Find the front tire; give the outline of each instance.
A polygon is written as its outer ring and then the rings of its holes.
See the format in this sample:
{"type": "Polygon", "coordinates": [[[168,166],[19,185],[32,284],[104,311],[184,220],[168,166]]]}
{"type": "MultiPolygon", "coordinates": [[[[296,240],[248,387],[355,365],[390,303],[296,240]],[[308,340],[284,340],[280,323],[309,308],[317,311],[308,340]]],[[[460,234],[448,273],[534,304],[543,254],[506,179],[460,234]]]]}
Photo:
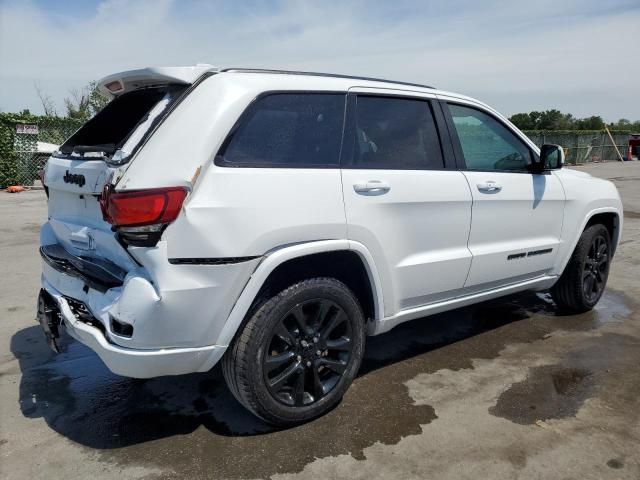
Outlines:
{"type": "Polygon", "coordinates": [[[266,301],[256,309],[238,333],[223,359],[223,373],[228,386],[238,401],[254,414],[270,424],[285,427],[303,423],[326,413],[339,402],[357,373],[363,356],[365,338],[363,313],[355,296],[344,284],[333,278],[313,278],[296,283],[266,301]]]}
{"type": "Polygon", "coordinates": [[[601,224],[596,224],[589,227],[583,232],[569,261],[559,280],[551,289],[552,297],[561,311],[573,313],[581,313],[592,309],[597,303],[603,294],[608,277],[611,257],[611,243],[609,233],[606,227],[601,224]]]}

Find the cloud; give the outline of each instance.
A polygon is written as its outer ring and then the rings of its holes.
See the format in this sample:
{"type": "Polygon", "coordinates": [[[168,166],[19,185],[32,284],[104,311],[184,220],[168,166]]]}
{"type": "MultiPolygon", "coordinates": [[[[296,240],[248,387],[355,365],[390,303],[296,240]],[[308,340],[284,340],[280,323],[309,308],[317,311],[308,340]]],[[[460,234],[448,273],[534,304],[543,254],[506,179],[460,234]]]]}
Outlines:
{"type": "Polygon", "coordinates": [[[640,101],[637,91],[640,69],[637,53],[640,6],[635,0],[514,2],[459,0],[422,2],[399,0],[393,2],[281,1],[226,2],[151,0],[108,0],[97,3],[93,10],[55,9],[45,4],[5,0],[0,6],[0,109],[10,112],[23,108],[41,111],[33,84],[37,81],[59,104],[69,89],[117,71],[151,65],[186,65],[200,62],[226,66],[254,66],[313,70],[382,77],[431,84],[480,98],[507,114],[534,109],[559,108],[579,116],[600,114],[609,120],[640,117],[640,101]]]}

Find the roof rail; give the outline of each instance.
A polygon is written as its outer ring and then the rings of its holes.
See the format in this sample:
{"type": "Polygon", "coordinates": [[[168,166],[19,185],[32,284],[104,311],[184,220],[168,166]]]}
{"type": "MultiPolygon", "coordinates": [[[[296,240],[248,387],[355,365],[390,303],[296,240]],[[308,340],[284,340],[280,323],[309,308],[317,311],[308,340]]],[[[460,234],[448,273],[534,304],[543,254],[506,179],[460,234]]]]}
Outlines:
{"type": "Polygon", "coordinates": [[[296,75],[313,76],[359,80],[371,81],[424,88],[435,89],[435,87],[421,84],[384,79],[369,77],[354,76],[348,75],[325,73],[316,72],[294,71],[267,69],[246,68],[225,68],[220,70],[220,72],[231,72],[254,73],[281,74],[296,75]]]}

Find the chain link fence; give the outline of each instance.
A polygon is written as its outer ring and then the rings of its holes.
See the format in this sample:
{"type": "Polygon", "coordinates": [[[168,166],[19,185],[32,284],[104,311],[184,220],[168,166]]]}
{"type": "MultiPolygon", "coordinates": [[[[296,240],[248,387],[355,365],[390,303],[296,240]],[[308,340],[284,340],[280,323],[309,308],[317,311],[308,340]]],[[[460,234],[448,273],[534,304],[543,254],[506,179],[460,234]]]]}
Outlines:
{"type": "Polygon", "coordinates": [[[12,185],[33,186],[39,176],[39,171],[48,157],[55,150],[82,125],[82,121],[74,119],[55,117],[0,113],[0,187],[6,187],[12,185]]]}
{"type": "MultiPolygon", "coordinates": [[[[49,155],[82,125],[82,121],[68,118],[0,113],[0,188],[15,185],[31,186],[38,180],[39,172],[49,155]]],[[[628,144],[630,136],[628,132],[612,132],[613,143],[607,132],[597,131],[524,131],[538,147],[546,143],[562,145],[565,149],[567,164],[581,164],[592,162],[619,160],[618,151],[625,158],[628,154],[628,144]]]]}
{"type": "Polygon", "coordinates": [[[605,131],[523,131],[536,145],[551,144],[561,145],[565,151],[565,163],[577,165],[591,162],[614,161],[620,160],[618,153],[627,160],[630,134],[626,132],[611,131],[611,139],[605,131]]]}

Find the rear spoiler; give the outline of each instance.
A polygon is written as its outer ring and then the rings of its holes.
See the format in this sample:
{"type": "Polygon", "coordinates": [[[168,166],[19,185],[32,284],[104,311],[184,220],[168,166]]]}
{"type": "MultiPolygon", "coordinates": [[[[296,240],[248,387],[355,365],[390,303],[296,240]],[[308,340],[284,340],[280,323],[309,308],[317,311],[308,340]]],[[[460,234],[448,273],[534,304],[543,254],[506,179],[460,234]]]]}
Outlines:
{"type": "Polygon", "coordinates": [[[193,83],[202,75],[207,72],[216,72],[220,69],[207,64],[197,64],[199,65],[184,67],[150,67],[142,69],[126,71],[113,74],[102,78],[98,83],[98,88],[101,94],[107,98],[111,99],[124,93],[141,88],[162,86],[169,84],[183,84],[188,85],[193,83]]]}

